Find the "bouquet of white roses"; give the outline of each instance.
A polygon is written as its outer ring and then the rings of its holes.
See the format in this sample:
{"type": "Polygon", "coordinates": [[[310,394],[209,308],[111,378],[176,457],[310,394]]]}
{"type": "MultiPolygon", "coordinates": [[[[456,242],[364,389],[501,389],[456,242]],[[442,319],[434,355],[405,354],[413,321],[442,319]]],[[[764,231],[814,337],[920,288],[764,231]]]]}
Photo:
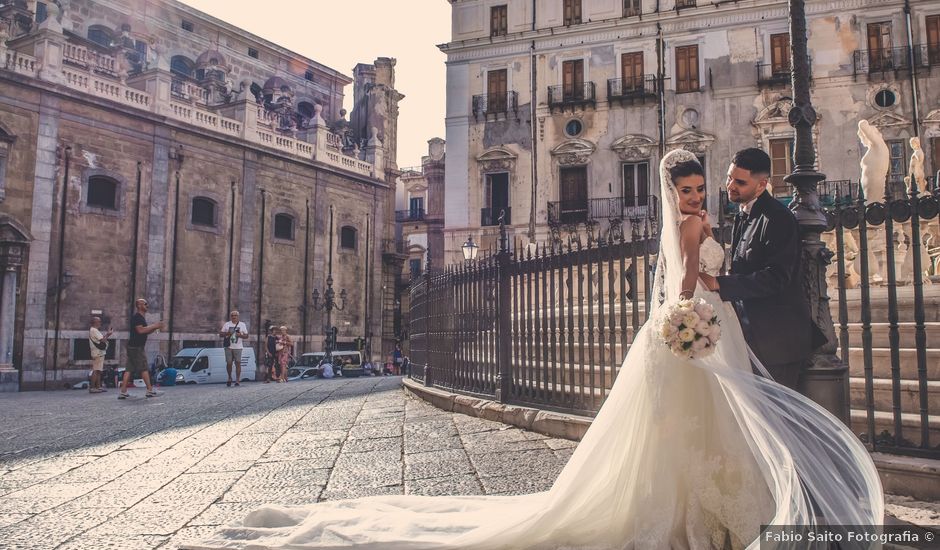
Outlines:
{"type": "Polygon", "coordinates": [[[712,354],[721,334],[721,329],[718,317],[713,307],[702,299],[681,299],[675,304],[669,307],[662,321],[660,333],[666,346],[670,348],[673,353],[682,358],[700,359],[712,354]]]}

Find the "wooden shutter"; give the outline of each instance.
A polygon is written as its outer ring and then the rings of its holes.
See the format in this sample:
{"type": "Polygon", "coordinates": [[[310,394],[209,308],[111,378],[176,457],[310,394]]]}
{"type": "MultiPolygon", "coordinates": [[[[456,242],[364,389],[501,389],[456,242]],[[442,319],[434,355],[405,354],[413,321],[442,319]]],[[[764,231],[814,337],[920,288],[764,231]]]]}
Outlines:
{"type": "Polygon", "coordinates": [[[771,52],[772,74],[778,74],[790,72],[790,43],[788,34],[785,33],[781,34],[776,34],[771,36],[771,52]]]}
{"type": "Polygon", "coordinates": [[[642,88],[644,67],[643,66],[643,52],[632,52],[622,54],[622,92],[633,91],[642,88]]]}
{"type": "Polygon", "coordinates": [[[571,25],[581,23],[581,0],[564,0],[564,25],[571,25]]]}
{"type": "Polygon", "coordinates": [[[487,72],[487,111],[492,112],[505,112],[507,109],[507,69],[500,69],[487,72]]]}
{"type": "Polygon", "coordinates": [[[676,52],[677,82],[677,92],[684,92],[699,91],[698,49],[697,45],[677,47],[676,52]]]}
{"type": "Polygon", "coordinates": [[[563,62],[563,95],[565,100],[582,99],[583,97],[584,80],[583,75],[583,60],[573,60],[563,62]]]}
{"type": "Polygon", "coordinates": [[[501,6],[495,6],[491,8],[491,36],[497,36],[506,35],[508,27],[507,14],[507,8],[506,4],[501,6]]]}
{"type": "Polygon", "coordinates": [[[926,31],[928,47],[928,57],[930,65],[940,64],[940,15],[933,15],[926,17],[926,31]]]}
{"type": "Polygon", "coordinates": [[[891,59],[891,52],[890,23],[886,22],[879,23],[871,23],[867,25],[868,35],[869,59],[870,69],[875,70],[884,70],[892,68],[891,59]]]}
{"type": "Polygon", "coordinates": [[[784,177],[792,171],[792,139],[776,139],[770,141],[771,173],[771,183],[774,191],[785,187],[784,177]]]}

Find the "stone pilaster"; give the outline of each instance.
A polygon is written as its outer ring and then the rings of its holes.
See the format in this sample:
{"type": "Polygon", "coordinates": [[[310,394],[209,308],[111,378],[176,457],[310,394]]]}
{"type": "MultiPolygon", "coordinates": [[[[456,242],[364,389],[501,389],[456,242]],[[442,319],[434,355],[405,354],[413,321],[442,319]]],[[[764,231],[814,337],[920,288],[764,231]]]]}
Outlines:
{"type": "Polygon", "coordinates": [[[59,99],[49,94],[43,94],[40,101],[38,135],[36,145],[36,157],[32,191],[31,224],[30,229],[33,239],[30,245],[26,294],[27,305],[25,314],[21,389],[38,389],[42,387],[46,360],[47,305],[50,269],[51,239],[54,216],[54,205],[59,164],[57,153],[59,126],[59,99]]]}

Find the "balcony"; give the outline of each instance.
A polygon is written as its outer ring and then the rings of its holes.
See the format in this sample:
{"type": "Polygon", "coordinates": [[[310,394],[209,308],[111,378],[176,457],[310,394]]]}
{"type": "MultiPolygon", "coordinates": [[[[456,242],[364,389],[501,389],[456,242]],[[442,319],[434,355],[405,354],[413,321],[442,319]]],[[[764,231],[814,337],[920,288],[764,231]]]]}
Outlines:
{"type": "Polygon", "coordinates": [[[646,218],[656,219],[658,210],[658,200],[656,196],[649,195],[644,197],[614,197],[590,199],[585,201],[560,201],[548,203],[548,225],[566,225],[591,222],[601,220],[641,219],[646,218]]]}
{"type": "Polygon", "coordinates": [[[425,218],[425,212],[423,208],[417,208],[415,209],[396,211],[395,221],[399,223],[406,222],[410,222],[423,221],[425,218]]]}
{"type": "Polygon", "coordinates": [[[510,91],[503,94],[484,94],[472,96],[472,107],[474,118],[484,117],[487,118],[492,116],[495,120],[501,114],[505,116],[509,113],[518,114],[518,94],[514,91],[510,91]]]}
{"type": "Polygon", "coordinates": [[[637,100],[643,100],[657,97],[659,88],[657,79],[655,75],[642,75],[644,76],[608,79],[607,84],[608,101],[612,102],[616,101],[622,103],[626,101],[631,103],[637,100]]]}
{"type": "Polygon", "coordinates": [[[573,108],[589,105],[594,106],[596,102],[595,84],[592,82],[587,82],[582,84],[569,86],[560,85],[549,87],[548,91],[549,107],[551,111],[557,108],[564,110],[569,107],[573,108]]]}
{"type": "Polygon", "coordinates": [[[503,222],[508,225],[511,224],[511,208],[507,207],[502,207],[500,208],[481,208],[481,221],[480,223],[481,227],[492,226],[496,226],[500,225],[500,220],[499,218],[501,213],[505,213],[503,222]]]}
{"type": "Polygon", "coordinates": [[[913,52],[915,68],[926,67],[936,64],[940,64],[940,45],[915,45],[912,52],[908,47],[875,49],[869,50],[855,50],[853,57],[853,76],[856,77],[860,74],[874,75],[909,70],[911,69],[911,56],[913,52]]]}
{"type": "Polygon", "coordinates": [[[696,0],[676,0],[675,6],[676,10],[687,8],[692,8],[697,6],[696,0]]]}
{"type": "Polygon", "coordinates": [[[766,64],[756,64],[757,78],[757,86],[760,88],[789,85],[791,81],[791,72],[789,62],[785,66],[766,64]]]}

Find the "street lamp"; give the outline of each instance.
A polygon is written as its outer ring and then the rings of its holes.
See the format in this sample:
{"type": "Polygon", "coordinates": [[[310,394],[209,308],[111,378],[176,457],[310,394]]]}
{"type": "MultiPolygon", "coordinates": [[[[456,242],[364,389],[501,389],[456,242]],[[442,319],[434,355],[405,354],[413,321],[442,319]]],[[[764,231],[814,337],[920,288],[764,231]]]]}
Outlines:
{"type": "Polygon", "coordinates": [[[808,55],[805,10],[805,0],[789,0],[789,10],[791,53],[791,69],[793,93],[793,105],[788,114],[788,121],[795,131],[794,164],[792,173],[783,179],[794,187],[794,198],[790,207],[798,222],[802,238],[803,257],[801,278],[807,282],[808,298],[815,323],[826,337],[827,343],[815,351],[805,375],[805,382],[800,391],[827,409],[844,422],[849,422],[849,395],[848,368],[836,355],[836,340],[827,291],[826,269],[832,255],[820,238],[827,225],[825,215],[820,205],[817,190],[818,183],[825,180],[825,176],[815,169],[816,157],[813,141],[813,127],[819,119],[811,103],[809,59],[808,55]]]}
{"type": "Polygon", "coordinates": [[[463,255],[465,260],[469,262],[475,260],[479,249],[478,245],[474,243],[471,234],[466,242],[462,245],[462,249],[463,255]]]}
{"type": "MultiPolygon", "coordinates": [[[[331,313],[333,309],[344,310],[346,304],[347,294],[345,289],[341,289],[338,302],[333,287],[333,281],[332,274],[329,274],[326,281],[327,286],[323,294],[323,302],[320,301],[321,297],[319,290],[315,288],[312,294],[313,308],[318,311],[326,310],[327,314],[327,329],[332,335],[331,313]]],[[[333,345],[332,338],[327,338],[326,353],[328,359],[331,358],[332,346],[333,345]]]]}

